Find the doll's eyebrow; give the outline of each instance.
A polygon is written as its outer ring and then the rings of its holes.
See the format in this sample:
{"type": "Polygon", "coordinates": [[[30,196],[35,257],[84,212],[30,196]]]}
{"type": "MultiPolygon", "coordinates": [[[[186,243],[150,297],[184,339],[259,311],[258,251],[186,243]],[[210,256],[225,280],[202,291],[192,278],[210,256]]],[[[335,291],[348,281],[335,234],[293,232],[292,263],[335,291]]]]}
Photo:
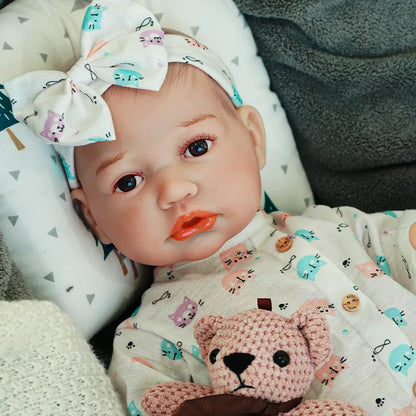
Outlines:
{"type": "Polygon", "coordinates": [[[208,113],[206,114],[200,114],[195,117],[194,117],[191,119],[183,122],[179,124],[179,127],[188,127],[192,125],[211,118],[215,118],[217,117],[213,114],[208,113]]]}
{"type": "MultiPolygon", "coordinates": [[[[96,176],[113,164],[123,158],[126,152],[124,151],[125,152],[121,152],[113,157],[112,157],[101,162],[96,171],[96,176]]],[[[206,114],[200,114],[193,118],[189,120],[183,122],[179,124],[179,127],[188,127],[195,124],[211,118],[215,118],[217,117],[213,114],[208,113],[206,114]]]]}
{"type": "Polygon", "coordinates": [[[127,151],[124,151],[119,153],[113,157],[106,159],[102,162],[101,162],[96,171],[96,176],[106,169],[110,166],[123,158],[126,152],[127,151]]]}

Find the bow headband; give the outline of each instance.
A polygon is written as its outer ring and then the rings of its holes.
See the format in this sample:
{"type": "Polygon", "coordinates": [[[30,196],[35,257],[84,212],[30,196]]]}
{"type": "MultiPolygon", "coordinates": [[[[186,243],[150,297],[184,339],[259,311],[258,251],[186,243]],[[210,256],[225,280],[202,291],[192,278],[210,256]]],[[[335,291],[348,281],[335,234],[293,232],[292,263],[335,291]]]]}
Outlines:
{"type": "Polygon", "coordinates": [[[27,125],[34,134],[46,142],[54,145],[62,160],[70,187],[75,188],[79,186],[76,176],[74,161],[74,146],[84,145],[100,141],[115,140],[115,133],[110,112],[101,95],[112,85],[157,91],[161,88],[165,78],[169,62],[179,62],[192,65],[204,71],[216,81],[228,94],[237,108],[243,104],[233,82],[231,75],[219,57],[194,39],[179,35],[164,34],[157,20],[146,8],[129,0],[101,0],[88,8],[83,19],[80,51],[82,56],[67,73],[59,71],[37,71],[25,74],[5,83],[5,88],[11,100],[15,117],[27,125]]]}

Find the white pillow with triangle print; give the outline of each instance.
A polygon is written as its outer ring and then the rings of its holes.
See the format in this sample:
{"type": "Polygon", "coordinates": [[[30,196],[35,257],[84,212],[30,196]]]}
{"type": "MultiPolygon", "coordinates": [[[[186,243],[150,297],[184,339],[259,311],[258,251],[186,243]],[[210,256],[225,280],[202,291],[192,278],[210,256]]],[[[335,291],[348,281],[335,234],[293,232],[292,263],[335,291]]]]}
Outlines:
{"type": "Polygon", "coordinates": [[[140,266],[127,260],[110,246],[102,246],[86,228],[73,209],[65,176],[54,149],[41,143],[25,126],[15,121],[6,110],[10,107],[4,90],[0,88],[0,131],[0,162],[0,228],[13,258],[27,280],[36,298],[52,300],[71,316],[87,338],[91,337],[102,327],[110,322],[135,300],[138,287],[146,282],[139,279],[140,266]]]}
{"type": "MultiPolygon", "coordinates": [[[[53,149],[37,141],[26,128],[10,118],[10,106],[4,93],[0,88],[0,226],[13,258],[26,277],[36,297],[55,301],[61,308],[70,314],[88,337],[115,318],[120,311],[135,295],[136,289],[143,279],[137,279],[137,270],[118,253],[102,247],[86,229],[73,210],[66,181],[53,149]]],[[[256,47],[250,30],[232,0],[135,0],[150,9],[164,27],[175,29],[188,33],[217,52],[230,68],[244,102],[256,106],[263,116],[267,135],[267,161],[262,173],[263,187],[265,191],[263,201],[266,210],[273,208],[294,213],[301,213],[313,199],[285,114],[276,95],[269,90],[269,79],[261,60],[256,54],[256,47]]],[[[78,58],[80,28],[84,12],[90,1],[80,0],[17,0],[0,11],[0,83],[28,71],[39,69],[68,70],[78,58]]]]}

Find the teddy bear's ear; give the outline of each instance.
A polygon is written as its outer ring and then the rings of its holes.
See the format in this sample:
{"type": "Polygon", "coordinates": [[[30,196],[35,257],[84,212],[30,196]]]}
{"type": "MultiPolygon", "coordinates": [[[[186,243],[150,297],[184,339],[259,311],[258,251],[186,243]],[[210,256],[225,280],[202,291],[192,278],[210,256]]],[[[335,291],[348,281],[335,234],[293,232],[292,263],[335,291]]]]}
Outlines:
{"type": "Polygon", "coordinates": [[[331,341],[329,327],[326,318],[317,312],[311,309],[308,310],[298,311],[291,315],[289,321],[300,330],[307,341],[309,346],[311,361],[315,369],[320,368],[328,359],[331,353],[331,341]]]}
{"type": "Polygon", "coordinates": [[[199,345],[200,352],[201,356],[205,361],[209,353],[210,342],[217,332],[221,325],[224,319],[221,315],[204,315],[195,323],[194,330],[194,336],[199,345]]]}

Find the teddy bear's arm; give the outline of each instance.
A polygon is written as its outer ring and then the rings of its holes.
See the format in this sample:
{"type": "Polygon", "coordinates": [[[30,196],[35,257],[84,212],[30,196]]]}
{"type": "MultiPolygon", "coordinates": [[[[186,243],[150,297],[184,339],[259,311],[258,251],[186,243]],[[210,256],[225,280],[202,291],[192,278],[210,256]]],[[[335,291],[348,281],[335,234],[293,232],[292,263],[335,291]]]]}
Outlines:
{"type": "Polygon", "coordinates": [[[189,382],[165,382],[152,387],[147,390],[142,397],[142,406],[146,413],[152,416],[173,416],[176,410],[184,401],[214,394],[212,386],[202,385],[189,382]]]}
{"type": "Polygon", "coordinates": [[[307,400],[298,405],[295,409],[294,409],[285,415],[290,416],[358,416],[370,416],[369,413],[364,410],[360,407],[351,403],[327,400],[307,400]]]}

